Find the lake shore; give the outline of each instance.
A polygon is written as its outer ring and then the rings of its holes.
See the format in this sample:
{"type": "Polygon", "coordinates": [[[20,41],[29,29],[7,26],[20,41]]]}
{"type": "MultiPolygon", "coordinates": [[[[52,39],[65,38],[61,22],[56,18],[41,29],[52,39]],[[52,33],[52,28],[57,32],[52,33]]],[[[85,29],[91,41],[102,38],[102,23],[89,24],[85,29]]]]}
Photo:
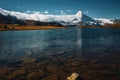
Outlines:
{"type": "Polygon", "coordinates": [[[41,30],[54,29],[58,29],[67,28],[64,26],[6,26],[8,27],[4,26],[3,28],[0,28],[0,31],[8,31],[21,30],[41,30]]]}
{"type": "Polygon", "coordinates": [[[10,31],[23,30],[42,30],[53,29],[57,29],[70,28],[74,28],[74,27],[77,28],[120,28],[120,24],[109,25],[101,26],[72,26],[72,27],[66,26],[30,26],[26,25],[20,26],[16,25],[18,26],[9,24],[3,24],[5,25],[0,25],[0,31],[10,31]]]}

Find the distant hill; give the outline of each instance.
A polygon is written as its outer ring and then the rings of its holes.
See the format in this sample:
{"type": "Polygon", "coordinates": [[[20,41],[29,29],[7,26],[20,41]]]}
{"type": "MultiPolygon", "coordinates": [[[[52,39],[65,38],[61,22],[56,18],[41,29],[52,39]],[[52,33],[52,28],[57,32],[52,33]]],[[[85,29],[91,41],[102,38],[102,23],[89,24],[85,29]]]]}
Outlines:
{"type": "Polygon", "coordinates": [[[7,16],[0,14],[0,24],[15,24],[24,25],[24,21],[22,20],[20,20],[13,16],[7,15],[7,16]]]}

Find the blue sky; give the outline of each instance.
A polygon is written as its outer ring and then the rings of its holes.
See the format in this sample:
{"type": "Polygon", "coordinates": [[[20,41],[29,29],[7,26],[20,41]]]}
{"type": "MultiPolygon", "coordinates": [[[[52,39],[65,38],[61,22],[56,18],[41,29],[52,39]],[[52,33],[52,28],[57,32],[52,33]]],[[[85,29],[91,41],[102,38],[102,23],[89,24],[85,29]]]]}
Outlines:
{"type": "Polygon", "coordinates": [[[0,7],[7,10],[14,11],[24,12],[27,11],[38,11],[42,12],[47,11],[50,13],[48,14],[62,14],[60,13],[67,14],[74,14],[79,10],[81,10],[86,14],[94,18],[104,17],[107,18],[120,18],[120,0],[0,0],[0,7]]]}

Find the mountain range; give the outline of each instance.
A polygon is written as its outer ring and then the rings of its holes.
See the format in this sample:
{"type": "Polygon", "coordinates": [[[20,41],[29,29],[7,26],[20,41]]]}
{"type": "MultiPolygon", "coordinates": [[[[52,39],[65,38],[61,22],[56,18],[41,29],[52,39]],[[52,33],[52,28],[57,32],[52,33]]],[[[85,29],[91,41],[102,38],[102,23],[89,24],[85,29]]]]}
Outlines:
{"type": "Polygon", "coordinates": [[[12,11],[8,11],[1,8],[0,9],[0,24],[12,24],[27,25],[33,25],[37,26],[44,25],[50,25],[63,26],[61,25],[68,26],[72,26],[70,25],[74,26],[78,25],[79,26],[97,26],[101,25],[102,26],[106,24],[109,24],[120,23],[120,19],[115,19],[111,20],[113,19],[99,18],[92,18],[84,14],[82,11],[78,11],[76,14],[72,15],[65,15],[67,14],[61,15],[55,15],[47,14],[43,14],[39,12],[28,13],[24,13],[12,11]]]}

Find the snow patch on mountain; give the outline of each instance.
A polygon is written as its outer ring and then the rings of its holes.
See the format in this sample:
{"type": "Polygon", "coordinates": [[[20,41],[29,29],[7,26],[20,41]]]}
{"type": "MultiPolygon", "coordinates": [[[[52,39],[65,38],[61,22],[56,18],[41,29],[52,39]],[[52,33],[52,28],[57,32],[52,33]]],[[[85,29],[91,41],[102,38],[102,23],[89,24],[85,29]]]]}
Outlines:
{"type": "Polygon", "coordinates": [[[113,20],[105,18],[94,18],[94,20],[96,20],[99,24],[103,25],[108,24],[113,24],[114,23],[113,20]]]}

